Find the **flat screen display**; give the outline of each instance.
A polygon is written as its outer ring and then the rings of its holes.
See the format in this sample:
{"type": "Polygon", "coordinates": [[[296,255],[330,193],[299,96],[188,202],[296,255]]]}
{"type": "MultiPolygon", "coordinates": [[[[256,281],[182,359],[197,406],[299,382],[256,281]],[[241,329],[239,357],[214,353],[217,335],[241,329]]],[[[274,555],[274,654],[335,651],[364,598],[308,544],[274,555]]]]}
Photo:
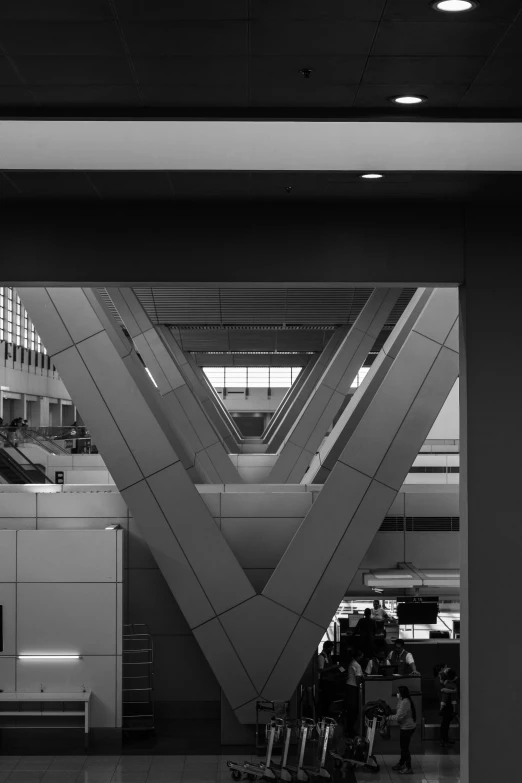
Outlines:
{"type": "Polygon", "coordinates": [[[397,603],[397,616],[399,625],[434,624],[437,622],[438,612],[438,604],[434,602],[422,602],[397,603]]]}

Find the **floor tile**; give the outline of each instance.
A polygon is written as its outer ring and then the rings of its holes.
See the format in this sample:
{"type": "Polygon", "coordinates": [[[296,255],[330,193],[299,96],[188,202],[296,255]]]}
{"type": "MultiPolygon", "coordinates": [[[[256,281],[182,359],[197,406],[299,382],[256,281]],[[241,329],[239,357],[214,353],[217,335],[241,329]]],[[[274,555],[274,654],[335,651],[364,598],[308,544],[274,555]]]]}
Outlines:
{"type": "Polygon", "coordinates": [[[77,777],[78,777],[80,770],[65,770],[49,769],[42,779],[42,783],[75,783],[77,777]]]}
{"type": "Polygon", "coordinates": [[[9,783],[40,783],[45,775],[46,770],[13,770],[10,774],[8,779],[9,783]]]}
{"type": "Polygon", "coordinates": [[[0,756],[0,771],[5,771],[14,769],[20,760],[21,756],[0,756]]]}
{"type": "Polygon", "coordinates": [[[82,769],[77,778],[77,783],[110,783],[111,780],[114,774],[114,768],[106,769],[96,769],[98,768],[82,769]]]}
{"type": "Polygon", "coordinates": [[[148,774],[148,769],[140,771],[122,771],[117,769],[111,779],[112,783],[146,783],[148,774]]]}
{"type": "Polygon", "coordinates": [[[30,770],[34,771],[43,770],[47,770],[55,757],[53,756],[22,756],[16,766],[16,770],[30,770]]]}
{"type": "Polygon", "coordinates": [[[156,771],[149,771],[146,783],[180,783],[181,779],[183,773],[181,769],[171,769],[161,768],[156,771]]]}
{"type": "Polygon", "coordinates": [[[166,755],[164,756],[157,756],[153,757],[152,762],[150,769],[152,770],[160,768],[179,769],[183,769],[185,762],[185,756],[181,755],[177,756],[166,755]]]}
{"type": "Polygon", "coordinates": [[[120,761],[116,768],[116,772],[120,772],[137,773],[148,772],[151,766],[151,762],[130,762],[120,761]]]}
{"type": "Polygon", "coordinates": [[[97,766],[109,766],[113,765],[115,767],[119,763],[121,756],[117,755],[107,756],[96,756],[88,756],[85,765],[86,767],[97,766]]]}
{"type": "Polygon", "coordinates": [[[9,777],[12,770],[8,769],[9,770],[0,770],[0,783],[6,783],[6,782],[9,777]]]}
{"type": "Polygon", "coordinates": [[[48,769],[51,770],[81,770],[87,759],[87,756],[59,756],[55,757],[48,769]]]}
{"type": "Polygon", "coordinates": [[[216,771],[208,772],[204,770],[195,770],[193,771],[184,772],[181,778],[181,783],[215,783],[216,779],[216,771]]]}

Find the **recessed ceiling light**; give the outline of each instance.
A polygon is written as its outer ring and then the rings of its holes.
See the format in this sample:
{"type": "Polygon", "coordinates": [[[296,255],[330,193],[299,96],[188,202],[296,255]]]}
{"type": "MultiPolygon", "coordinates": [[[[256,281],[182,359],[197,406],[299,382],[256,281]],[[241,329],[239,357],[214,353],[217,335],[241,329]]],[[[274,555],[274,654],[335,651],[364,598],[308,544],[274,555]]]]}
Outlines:
{"type": "Polygon", "coordinates": [[[475,0],[435,0],[432,3],[432,7],[436,10],[451,13],[465,12],[466,11],[472,10],[478,6],[478,2],[475,0]]]}
{"type": "Polygon", "coordinates": [[[416,95],[401,95],[399,96],[392,96],[389,100],[395,103],[403,105],[413,105],[423,103],[428,99],[424,96],[416,95]]]}
{"type": "Polygon", "coordinates": [[[373,180],[371,179],[378,179],[383,178],[384,175],[379,173],[366,173],[360,175],[360,178],[373,180]]]}

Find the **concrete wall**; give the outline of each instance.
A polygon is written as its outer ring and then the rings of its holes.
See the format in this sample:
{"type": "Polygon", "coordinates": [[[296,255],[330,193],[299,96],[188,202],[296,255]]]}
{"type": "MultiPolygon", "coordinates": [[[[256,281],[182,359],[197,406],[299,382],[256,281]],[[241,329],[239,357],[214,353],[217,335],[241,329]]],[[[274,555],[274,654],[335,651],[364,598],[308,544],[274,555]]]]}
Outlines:
{"type": "MultiPolygon", "coordinates": [[[[37,494],[0,494],[0,513],[14,514],[10,519],[4,516],[0,520],[0,600],[3,607],[4,644],[0,657],[0,678],[3,691],[81,691],[84,687],[93,691],[91,721],[93,727],[115,728],[121,725],[121,689],[123,578],[123,544],[121,531],[75,530],[48,529],[48,517],[42,517],[42,526],[37,529],[37,494]],[[18,655],[40,654],[80,654],[80,660],[48,661],[19,660],[18,655]]],[[[50,495],[38,498],[43,501],[39,512],[58,510],[50,508],[60,495],[50,495]]]]}

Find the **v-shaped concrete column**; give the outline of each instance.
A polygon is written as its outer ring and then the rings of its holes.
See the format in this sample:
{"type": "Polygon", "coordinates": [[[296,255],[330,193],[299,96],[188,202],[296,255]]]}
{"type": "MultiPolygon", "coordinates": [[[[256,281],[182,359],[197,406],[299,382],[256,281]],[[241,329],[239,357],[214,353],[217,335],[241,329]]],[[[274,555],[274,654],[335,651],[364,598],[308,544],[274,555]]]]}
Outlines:
{"type": "Polygon", "coordinates": [[[384,380],[391,366],[432,294],[433,289],[418,289],[373,363],[368,373],[327,437],[317,451],[301,483],[305,484],[324,483],[336,463],[354,431],[384,380]]]}
{"type": "MultiPolygon", "coordinates": [[[[199,401],[192,392],[163,338],[154,327],[132,289],[122,289],[108,288],[107,290],[135,345],[155,381],[173,425],[178,429],[205,468],[213,483],[231,483],[242,481],[228,454],[223,442],[209,420],[199,401]]],[[[109,317],[109,312],[100,296],[95,294],[109,317]]]]}
{"type": "Polygon", "coordinates": [[[334,332],[322,352],[300,384],[300,375],[294,384],[297,388],[288,401],[283,400],[280,408],[275,414],[268,427],[263,439],[267,444],[267,449],[269,453],[277,452],[306,405],[333,357],[341,344],[349,332],[351,327],[347,326],[338,329],[334,332]]]}
{"type": "Polygon", "coordinates": [[[267,483],[296,483],[300,482],[315,453],[351,391],[351,385],[384,325],[400,294],[400,289],[379,288],[374,290],[352,327],[340,345],[323,373],[307,403],[304,407],[291,430],[267,479],[267,483]]]}
{"type": "Polygon", "coordinates": [[[392,502],[458,374],[456,291],[438,290],[431,297],[316,500],[292,540],[262,593],[256,595],[183,467],[146,399],[149,391],[159,397],[152,384],[141,392],[126,364],[125,346],[118,352],[101,323],[89,298],[79,289],[27,289],[21,296],[57,367],[99,445],[110,470],[240,722],[253,722],[256,698],[289,699],[382,520],[392,502]]]}

